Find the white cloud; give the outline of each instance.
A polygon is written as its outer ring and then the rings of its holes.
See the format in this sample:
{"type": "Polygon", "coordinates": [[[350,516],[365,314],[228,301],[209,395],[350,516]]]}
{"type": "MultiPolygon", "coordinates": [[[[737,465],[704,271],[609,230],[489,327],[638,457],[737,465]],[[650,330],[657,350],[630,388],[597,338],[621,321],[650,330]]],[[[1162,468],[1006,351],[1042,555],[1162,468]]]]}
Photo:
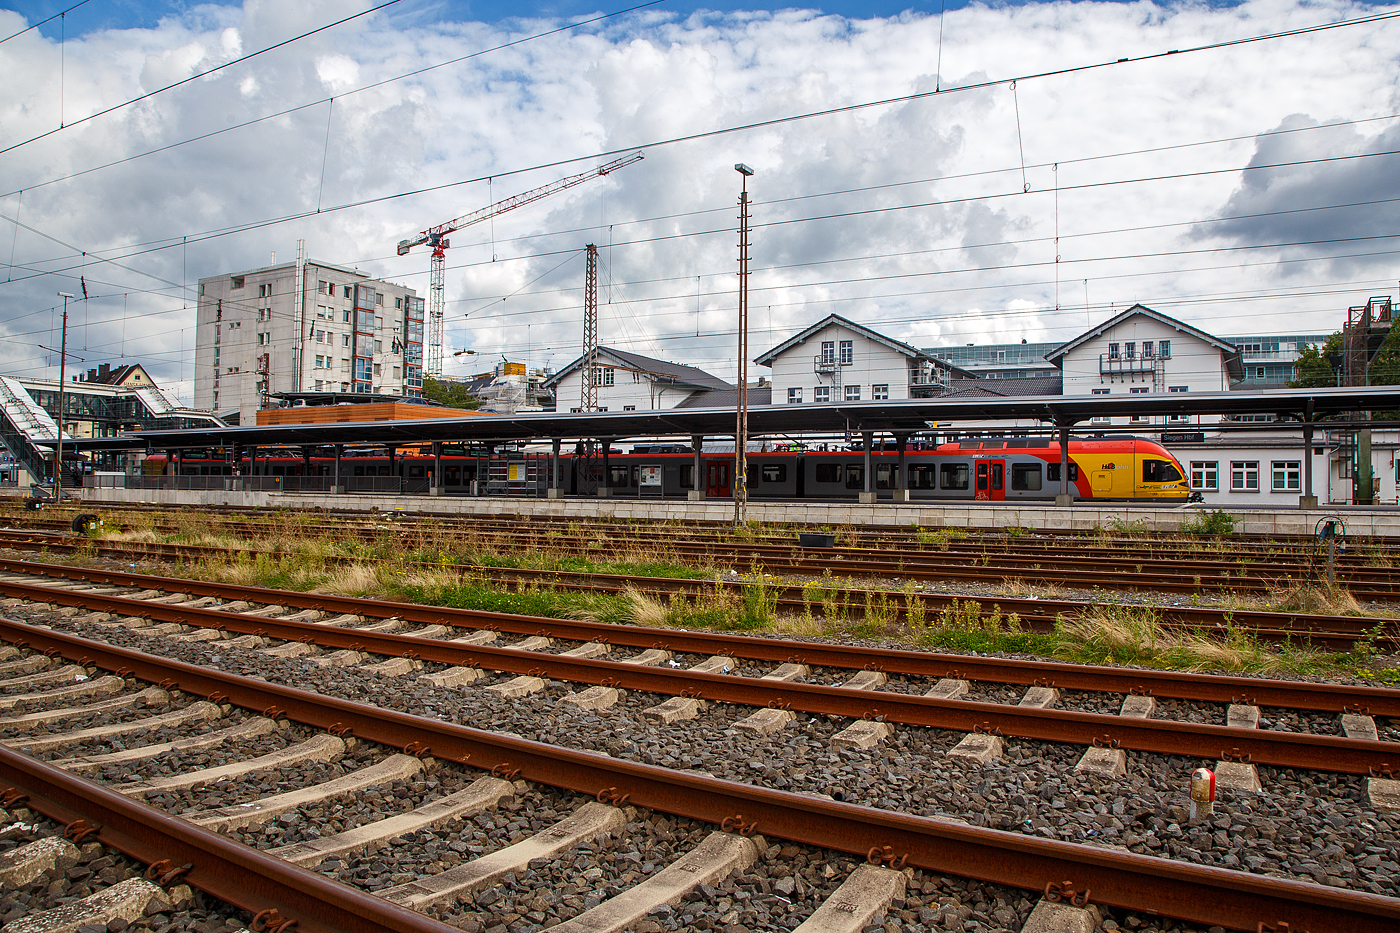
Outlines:
{"type": "MultiPolygon", "coordinates": [[[[1341,309],[1386,286],[1394,257],[1336,260],[1348,247],[1221,251],[1215,248],[1306,238],[1315,229],[1388,233],[1386,205],[1305,216],[1270,212],[1382,196],[1396,177],[1384,158],[1308,166],[1267,176],[1237,169],[1299,152],[1310,158],[1395,147],[1393,123],[1255,139],[1275,126],[1377,118],[1397,111],[1395,26],[1382,24],[1162,59],[984,88],[648,149],[644,163],[456,234],[449,258],[448,349],[468,347],[562,365],[576,353],[581,327],[582,258],[564,259],[590,241],[605,248],[602,341],[732,374],[738,161],[752,164],[754,354],[832,310],[923,345],[989,339],[1061,340],[1136,299],[1219,334],[1334,329],[1341,309]],[[1212,217],[1265,212],[1257,221],[1201,225],[1212,217]],[[1275,290],[1284,296],[1267,302],[1223,299],[1275,290]],[[1104,183],[1194,173],[1191,177],[1111,186],[1104,183]],[[1236,140],[1175,150],[1161,148],[1236,136],[1236,140]]],[[[594,33],[551,36],[359,94],[352,88],[520,37],[547,25],[357,21],[0,156],[7,189],[0,211],[87,252],[115,255],[158,240],[174,246],[124,261],[145,275],[98,262],[8,224],[0,225],[0,260],[14,250],[13,283],[0,285],[0,371],[42,371],[54,291],[73,290],[70,278],[29,272],[78,266],[95,295],[82,336],[90,359],[140,359],[165,383],[191,377],[193,310],[178,284],[291,256],[300,237],[314,258],[361,266],[426,291],[427,256],[394,257],[394,243],[412,232],[595,163],[503,176],[521,167],[817,110],[1359,16],[1370,8],[1337,0],[1305,3],[1260,0],[1229,8],[1081,2],[966,8],[947,14],[940,60],[937,17],[855,21],[801,11],[670,18],[654,11],[594,33]],[[181,236],[492,174],[496,179],[182,246],[181,236]],[[55,185],[41,182],[331,95],[336,101],[55,185]]],[[[70,121],[347,14],[348,2],[273,5],[251,0],[242,7],[202,8],[149,29],[90,33],[64,49],[63,114],[70,121]]],[[[0,47],[0,121],[6,145],[52,130],[59,122],[58,47],[33,31],[0,47]]]]}

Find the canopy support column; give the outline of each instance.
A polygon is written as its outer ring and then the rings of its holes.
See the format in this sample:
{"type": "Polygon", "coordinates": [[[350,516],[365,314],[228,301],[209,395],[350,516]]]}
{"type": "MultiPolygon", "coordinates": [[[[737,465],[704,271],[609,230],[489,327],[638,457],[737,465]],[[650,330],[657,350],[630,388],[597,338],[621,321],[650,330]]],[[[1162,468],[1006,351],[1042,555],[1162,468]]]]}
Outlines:
{"type": "Polygon", "coordinates": [[[874,488],[872,469],[872,456],[873,432],[865,430],[862,434],[863,454],[863,490],[859,495],[859,501],[864,504],[873,504],[876,500],[876,494],[874,488]]]}
{"type": "Polygon", "coordinates": [[[597,497],[602,498],[611,498],[611,477],[609,461],[611,438],[602,438],[601,442],[602,446],[602,477],[597,490],[597,497]]]}
{"type": "Polygon", "coordinates": [[[906,455],[909,435],[897,433],[895,437],[898,454],[895,489],[893,493],[893,502],[905,502],[910,501],[908,484],[907,463],[906,455]]]}
{"type": "Polygon", "coordinates": [[[706,497],[706,485],[703,469],[702,454],[704,435],[692,435],[691,441],[693,451],[692,474],[692,487],[687,494],[687,500],[692,501],[703,501],[706,497]]]}
{"type": "Polygon", "coordinates": [[[551,476],[546,498],[557,499],[562,497],[562,490],[560,486],[560,470],[562,437],[553,437],[552,443],[551,476]]]}
{"type": "Polygon", "coordinates": [[[1059,471],[1060,481],[1059,491],[1056,496],[1056,505],[1062,507],[1069,507],[1074,505],[1074,497],[1070,490],[1070,461],[1069,456],[1070,428],[1066,426],[1058,426],[1058,432],[1060,455],[1060,467],[1059,471]]]}
{"type": "Polygon", "coordinates": [[[1303,430],[1304,449],[1303,454],[1304,488],[1299,500],[1299,508],[1306,510],[1318,509],[1318,498],[1314,492],[1314,451],[1313,447],[1314,429],[1313,404],[1311,398],[1306,405],[1303,430]]]}
{"type": "Polygon", "coordinates": [[[443,494],[442,483],[442,444],[439,440],[432,443],[433,462],[431,483],[428,492],[430,496],[439,496],[443,494]]]}

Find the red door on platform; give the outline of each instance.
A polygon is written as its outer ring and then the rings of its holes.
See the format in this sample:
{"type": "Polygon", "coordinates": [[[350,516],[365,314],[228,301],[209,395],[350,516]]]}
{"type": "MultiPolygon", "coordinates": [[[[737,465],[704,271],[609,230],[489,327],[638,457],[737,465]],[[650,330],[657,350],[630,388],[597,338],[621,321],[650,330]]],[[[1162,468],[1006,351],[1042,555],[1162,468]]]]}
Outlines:
{"type": "Polygon", "coordinates": [[[985,501],[1005,501],[1005,462],[1001,460],[978,460],[976,466],[975,499],[985,501]]]}
{"type": "Polygon", "coordinates": [[[711,498],[722,498],[731,496],[730,483],[730,465],[726,463],[709,462],[707,466],[706,477],[706,497],[711,498]]]}

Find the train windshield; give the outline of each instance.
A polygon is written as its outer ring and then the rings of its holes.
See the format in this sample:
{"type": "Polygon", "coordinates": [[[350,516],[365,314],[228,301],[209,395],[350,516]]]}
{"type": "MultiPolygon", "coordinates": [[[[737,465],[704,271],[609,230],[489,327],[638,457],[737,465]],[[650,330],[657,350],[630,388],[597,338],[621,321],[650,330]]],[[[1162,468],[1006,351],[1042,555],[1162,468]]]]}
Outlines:
{"type": "Polygon", "coordinates": [[[1142,482],[1174,482],[1183,480],[1183,475],[1174,464],[1168,461],[1148,459],[1144,459],[1142,463],[1142,482]]]}

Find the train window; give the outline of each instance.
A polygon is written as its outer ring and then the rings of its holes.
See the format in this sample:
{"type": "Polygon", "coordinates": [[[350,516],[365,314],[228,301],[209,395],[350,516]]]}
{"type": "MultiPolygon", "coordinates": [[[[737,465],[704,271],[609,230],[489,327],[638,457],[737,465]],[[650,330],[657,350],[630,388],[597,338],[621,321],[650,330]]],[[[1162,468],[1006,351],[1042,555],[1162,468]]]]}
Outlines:
{"type": "Polygon", "coordinates": [[[818,463],[815,467],[815,481],[822,483],[836,483],[841,481],[842,469],[841,464],[825,463],[818,463]]]}
{"type": "MultiPolygon", "coordinates": [[[[1046,468],[1046,478],[1048,482],[1058,483],[1060,480],[1060,463],[1049,463],[1046,468]]],[[[1069,463],[1069,482],[1077,482],[1079,478],[1079,471],[1078,464],[1074,463],[1069,463]]]]}
{"type": "Polygon", "coordinates": [[[937,475],[935,466],[931,464],[916,464],[909,467],[909,489],[935,489],[937,475]]]}
{"type": "Polygon", "coordinates": [[[762,467],[762,480],[766,483],[782,483],[786,481],[786,464],[779,463],[777,464],[764,464],[762,467]]]}
{"type": "Polygon", "coordinates": [[[693,464],[686,464],[680,466],[679,477],[679,484],[680,488],[690,489],[694,488],[694,468],[693,464]]]}
{"type": "Polygon", "coordinates": [[[460,466],[452,465],[444,467],[444,485],[453,486],[461,485],[461,470],[460,466]]]}
{"type": "Polygon", "coordinates": [[[1039,491],[1042,487],[1042,464],[1012,464],[1012,490],[1039,491]]]}
{"type": "Polygon", "coordinates": [[[1177,482],[1184,478],[1175,465],[1167,461],[1144,459],[1142,463],[1142,482],[1177,482]]]}
{"type": "Polygon", "coordinates": [[[846,465],[845,480],[845,486],[849,489],[864,489],[864,471],[862,465],[852,464],[846,465]]]}
{"type": "Polygon", "coordinates": [[[624,488],[630,484],[628,483],[630,471],[628,465],[615,465],[609,464],[609,487],[624,488]]]}
{"type": "Polygon", "coordinates": [[[969,488],[970,472],[968,463],[944,463],[939,465],[940,483],[940,488],[947,490],[965,490],[969,488]]]}
{"type": "Polygon", "coordinates": [[[392,475],[390,466],[387,463],[379,466],[377,475],[386,477],[392,475]]]}
{"type": "Polygon", "coordinates": [[[999,462],[995,462],[991,464],[991,488],[994,490],[1003,490],[1004,463],[999,462]]]}
{"type": "Polygon", "coordinates": [[[890,489],[894,488],[895,482],[895,472],[896,466],[893,464],[876,464],[876,489],[890,489]]]}
{"type": "Polygon", "coordinates": [[[638,485],[639,469],[639,465],[633,465],[630,468],[629,485],[635,487],[638,485]]]}

